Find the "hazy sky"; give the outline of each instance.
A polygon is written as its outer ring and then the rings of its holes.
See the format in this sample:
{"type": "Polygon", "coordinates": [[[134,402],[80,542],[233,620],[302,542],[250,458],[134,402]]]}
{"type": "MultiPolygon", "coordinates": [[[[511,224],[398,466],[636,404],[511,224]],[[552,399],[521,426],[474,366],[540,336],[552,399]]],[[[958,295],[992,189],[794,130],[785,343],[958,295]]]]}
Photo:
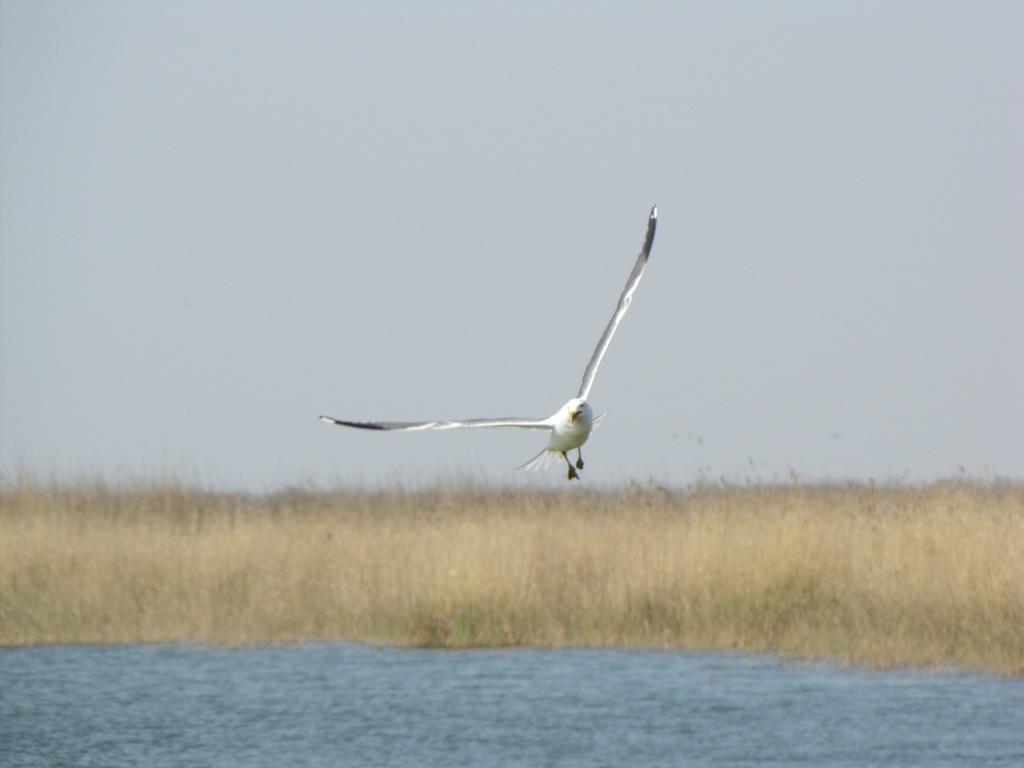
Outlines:
{"type": "Polygon", "coordinates": [[[544,446],[539,433],[502,430],[383,434],[330,427],[316,418],[415,419],[550,415],[572,396],[641,245],[649,207],[659,204],[659,227],[647,273],[601,369],[590,402],[607,416],[584,449],[586,485],[714,479],[925,480],[958,473],[1024,477],[1024,4],[1012,2],[646,3],[0,2],[0,474],[171,475],[217,487],[271,490],[290,484],[388,483],[474,478],[506,483],[566,484],[562,468],[537,475],[513,470],[544,446]]]}

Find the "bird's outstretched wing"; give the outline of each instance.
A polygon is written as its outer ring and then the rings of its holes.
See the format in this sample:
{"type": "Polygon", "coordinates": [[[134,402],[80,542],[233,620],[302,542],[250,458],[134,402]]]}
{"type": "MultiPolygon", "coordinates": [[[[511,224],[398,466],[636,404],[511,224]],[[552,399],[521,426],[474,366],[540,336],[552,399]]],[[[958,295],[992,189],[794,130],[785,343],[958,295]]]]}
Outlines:
{"type": "Polygon", "coordinates": [[[615,332],[631,303],[633,294],[644,272],[654,239],[657,219],[657,206],[653,206],[650,212],[647,231],[641,251],[618,302],[616,309],[601,338],[584,373],[578,395],[580,399],[587,400],[599,367],[615,332]]]}
{"type": "Polygon", "coordinates": [[[404,422],[376,422],[340,420],[329,416],[321,415],[320,419],[328,423],[355,428],[371,430],[396,431],[409,431],[434,429],[438,430],[464,428],[501,428],[552,429],[551,419],[534,419],[515,417],[511,417],[495,419],[476,419],[449,421],[404,422]]]}

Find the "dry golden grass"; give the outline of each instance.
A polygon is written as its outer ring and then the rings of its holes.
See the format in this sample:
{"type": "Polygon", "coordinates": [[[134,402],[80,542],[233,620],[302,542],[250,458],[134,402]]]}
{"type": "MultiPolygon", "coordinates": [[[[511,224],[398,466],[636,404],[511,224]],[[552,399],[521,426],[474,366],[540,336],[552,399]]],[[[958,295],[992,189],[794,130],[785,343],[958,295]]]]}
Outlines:
{"type": "Polygon", "coordinates": [[[257,497],[206,493],[176,486],[108,487],[99,481],[64,485],[18,480],[0,491],[0,645],[190,641],[230,645],[342,640],[429,646],[566,645],[736,649],[885,666],[953,667],[1017,675],[1024,673],[1024,484],[957,481],[914,487],[835,486],[697,487],[675,491],[643,486],[620,492],[590,492],[573,486],[557,492],[514,492],[466,488],[405,492],[293,492],[257,497]]]}

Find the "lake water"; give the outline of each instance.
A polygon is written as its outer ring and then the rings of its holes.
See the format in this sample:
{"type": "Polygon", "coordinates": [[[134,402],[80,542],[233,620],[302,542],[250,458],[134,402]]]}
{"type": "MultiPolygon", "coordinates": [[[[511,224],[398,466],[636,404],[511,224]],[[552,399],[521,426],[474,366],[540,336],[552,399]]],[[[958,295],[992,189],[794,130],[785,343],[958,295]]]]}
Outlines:
{"type": "Polygon", "coordinates": [[[326,645],[230,650],[188,646],[52,647],[0,650],[0,766],[635,766],[1024,766],[1024,681],[974,676],[870,671],[739,655],[605,650],[501,650],[433,651],[326,645]]]}

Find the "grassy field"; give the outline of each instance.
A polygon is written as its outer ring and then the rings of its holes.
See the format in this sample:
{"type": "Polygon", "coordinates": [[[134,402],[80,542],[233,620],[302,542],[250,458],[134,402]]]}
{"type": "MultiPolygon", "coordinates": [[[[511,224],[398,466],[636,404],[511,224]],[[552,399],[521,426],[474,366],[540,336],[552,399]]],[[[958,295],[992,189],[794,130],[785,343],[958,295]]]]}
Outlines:
{"type": "Polygon", "coordinates": [[[873,665],[969,669],[1024,675],[1024,484],[957,480],[918,487],[818,486],[635,488],[616,492],[592,492],[573,486],[554,492],[447,488],[419,491],[290,492],[261,496],[217,494],[168,485],[52,484],[16,480],[0,489],[0,644],[190,642],[233,645],[345,641],[440,647],[514,645],[732,649],[873,665]]]}

